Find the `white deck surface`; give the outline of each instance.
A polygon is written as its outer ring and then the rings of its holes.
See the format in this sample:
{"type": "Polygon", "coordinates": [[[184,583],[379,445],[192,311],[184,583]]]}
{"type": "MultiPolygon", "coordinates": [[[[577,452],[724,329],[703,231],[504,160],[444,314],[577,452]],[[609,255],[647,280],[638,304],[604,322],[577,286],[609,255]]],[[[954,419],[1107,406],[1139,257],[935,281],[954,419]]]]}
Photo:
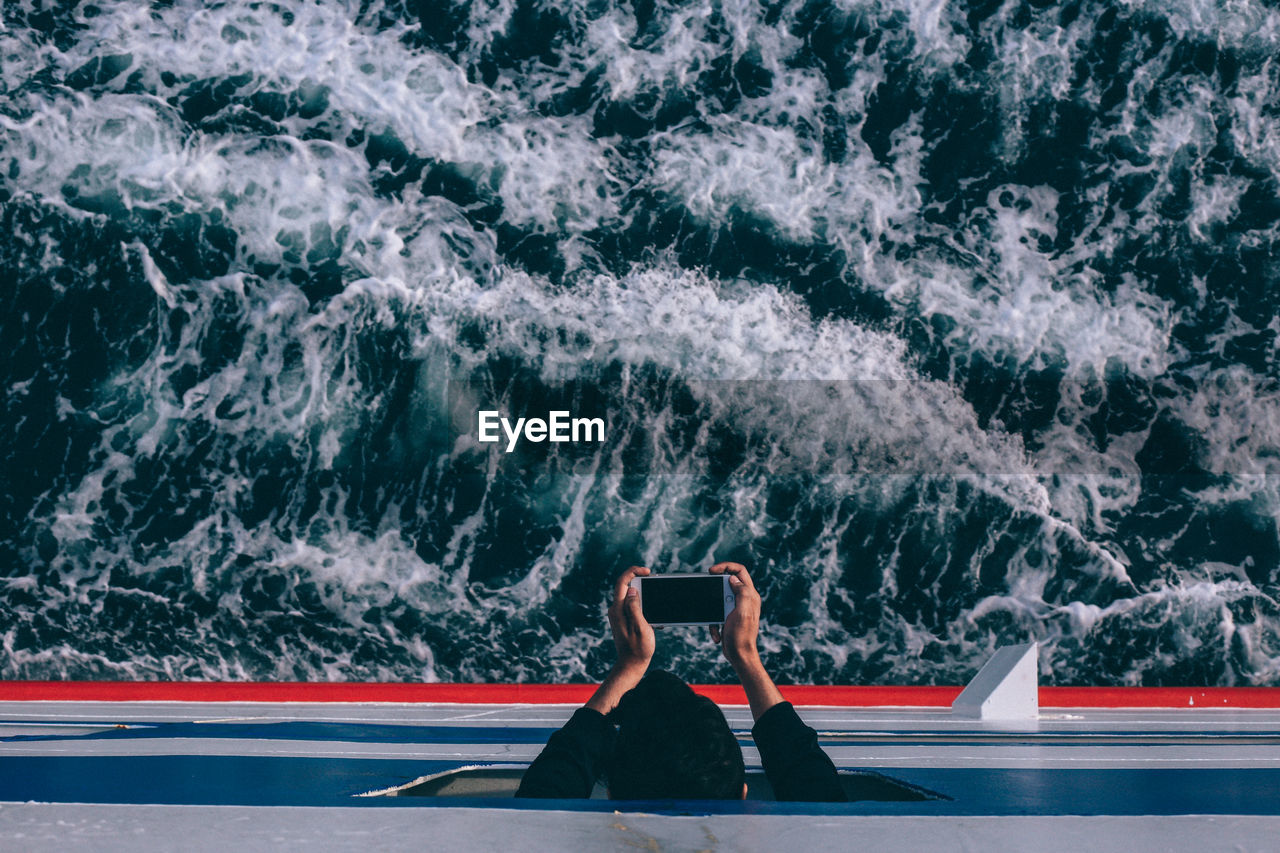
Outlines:
{"type": "Polygon", "coordinates": [[[813,853],[820,851],[883,851],[887,853],[933,853],[937,851],[1032,851],[1042,853],[1146,853],[1157,851],[1250,851],[1274,853],[1280,833],[1279,818],[1227,816],[1121,817],[912,817],[854,816],[802,818],[754,815],[685,817],[626,814],[450,809],[377,811],[351,809],[0,804],[0,846],[7,851],[184,851],[210,853],[293,850],[439,851],[743,851],[813,853]]]}

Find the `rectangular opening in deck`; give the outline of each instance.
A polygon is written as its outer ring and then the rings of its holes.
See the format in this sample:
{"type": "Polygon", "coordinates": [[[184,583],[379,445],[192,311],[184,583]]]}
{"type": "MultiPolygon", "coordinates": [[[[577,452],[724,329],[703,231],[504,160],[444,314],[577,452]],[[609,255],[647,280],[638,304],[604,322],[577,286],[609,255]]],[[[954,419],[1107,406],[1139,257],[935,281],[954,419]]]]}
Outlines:
{"type": "MultiPolygon", "coordinates": [[[[474,765],[457,768],[417,779],[404,785],[371,792],[360,796],[503,798],[514,797],[526,767],[522,765],[474,765]]],[[[946,796],[873,771],[840,771],[839,779],[849,801],[912,802],[951,799],[946,796]]],[[[775,794],[764,773],[757,771],[747,771],[748,799],[773,802],[775,794]]],[[[598,783],[592,793],[592,799],[607,799],[605,787],[598,783]]]]}

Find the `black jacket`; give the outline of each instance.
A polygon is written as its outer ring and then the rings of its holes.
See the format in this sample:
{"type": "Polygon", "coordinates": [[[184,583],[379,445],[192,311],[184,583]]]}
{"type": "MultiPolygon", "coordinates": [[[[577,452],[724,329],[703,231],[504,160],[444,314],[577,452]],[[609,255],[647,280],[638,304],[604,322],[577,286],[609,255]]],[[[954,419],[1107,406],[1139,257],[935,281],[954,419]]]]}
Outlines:
{"type": "MultiPolygon", "coordinates": [[[[782,702],[769,709],[753,726],[752,736],[760,753],[764,770],[778,801],[844,802],[846,798],[832,762],[819,746],[815,730],[803,723],[790,703],[782,702]]],[[[536,798],[584,798],[589,796],[595,783],[604,772],[616,733],[613,724],[597,711],[581,707],[565,725],[552,735],[546,746],[524,774],[516,796],[536,798]]]]}

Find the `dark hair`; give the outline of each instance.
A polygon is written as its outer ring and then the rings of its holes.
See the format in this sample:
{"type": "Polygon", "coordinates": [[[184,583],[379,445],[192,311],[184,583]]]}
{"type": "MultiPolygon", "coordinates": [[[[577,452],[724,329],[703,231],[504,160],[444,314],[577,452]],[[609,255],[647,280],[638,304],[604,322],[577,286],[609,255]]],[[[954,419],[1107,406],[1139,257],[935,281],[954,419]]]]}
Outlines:
{"type": "Polygon", "coordinates": [[[618,799],[740,799],[746,772],[741,749],[722,712],[709,698],[697,695],[682,679],[661,670],[648,673],[636,687],[626,693],[608,719],[620,725],[608,771],[610,795],[618,799]]]}

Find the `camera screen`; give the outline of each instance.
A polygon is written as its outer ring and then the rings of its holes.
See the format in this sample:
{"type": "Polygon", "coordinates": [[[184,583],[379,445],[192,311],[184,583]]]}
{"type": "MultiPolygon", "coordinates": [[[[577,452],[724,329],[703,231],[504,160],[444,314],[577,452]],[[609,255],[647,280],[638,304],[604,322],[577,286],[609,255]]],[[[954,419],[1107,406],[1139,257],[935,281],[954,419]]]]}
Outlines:
{"type": "Polygon", "coordinates": [[[721,623],[724,617],[724,582],[721,574],[691,577],[668,577],[653,576],[642,579],[642,611],[645,619],[651,623],[721,623]]]}

